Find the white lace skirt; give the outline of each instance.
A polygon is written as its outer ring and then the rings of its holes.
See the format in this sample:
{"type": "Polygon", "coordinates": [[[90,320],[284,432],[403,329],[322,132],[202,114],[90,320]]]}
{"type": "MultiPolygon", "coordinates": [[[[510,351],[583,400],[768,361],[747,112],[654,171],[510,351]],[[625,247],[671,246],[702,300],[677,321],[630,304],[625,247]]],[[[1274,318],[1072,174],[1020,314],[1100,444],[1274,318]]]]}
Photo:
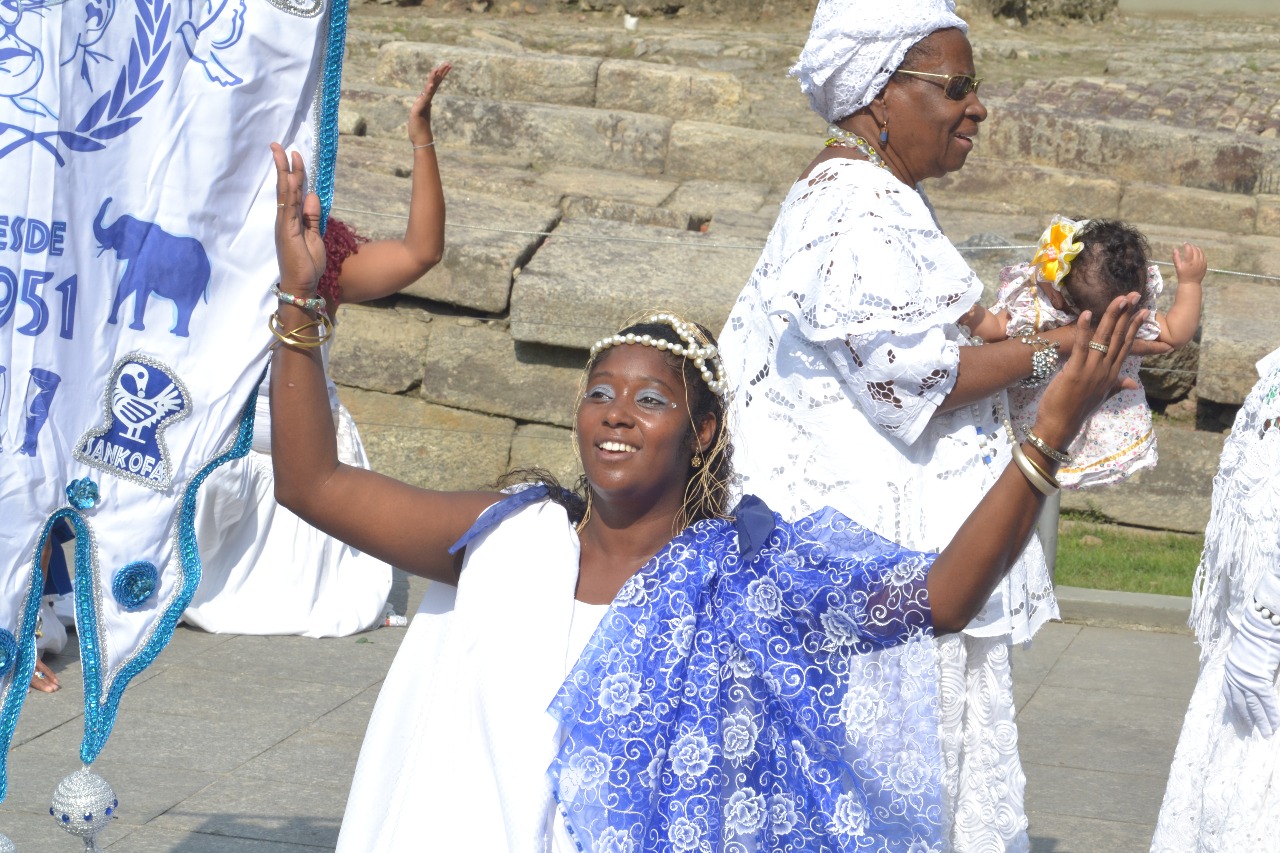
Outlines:
{"type": "MultiPolygon", "coordinates": [[[[202,581],[183,618],[187,623],[210,632],[261,635],[346,636],[379,624],[393,582],[390,566],[314,529],[275,501],[271,456],[253,449],[245,458],[232,461],[214,471],[198,493],[195,528],[202,561],[202,581]]],[[[335,411],[340,458],[347,464],[370,467],[350,413],[340,404],[335,411]]]]}
{"type": "Polygon", "coordinates": [[[1019,755],[1008,637],[977,637],[959,632],[938,638],[940,720],[943,766],[944,826],[950,825],[951,853],[1028,853],[1030,847],[1024,806],[1025,778],[1019,755]]]}
{"type": "Polygon", "coordinates": [[[1192,696],[1176,750],[1152,846],[1152,853],[1235,853],[1239,851],[1272,851],[1280,849],[1276,825],[1280,812],[1280,734],[1267,739],[1255,730],[1245,737],[1226,716],[1226,704],[1222,689],[1225,661],[1230,642],[1221,642],[1206,658],[1192,696]]]}

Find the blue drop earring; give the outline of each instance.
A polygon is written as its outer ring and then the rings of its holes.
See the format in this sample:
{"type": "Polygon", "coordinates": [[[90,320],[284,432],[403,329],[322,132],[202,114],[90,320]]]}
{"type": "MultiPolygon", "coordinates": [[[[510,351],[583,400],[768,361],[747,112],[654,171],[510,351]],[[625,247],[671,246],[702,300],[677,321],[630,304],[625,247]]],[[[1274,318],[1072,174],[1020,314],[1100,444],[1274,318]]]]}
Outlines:
{"type": "Polygon", "coordinates": [[[886,146],[888,141],[888,127],[887,114],[881,126],[879,137],[879,142],[882,147],[886,146]]]}

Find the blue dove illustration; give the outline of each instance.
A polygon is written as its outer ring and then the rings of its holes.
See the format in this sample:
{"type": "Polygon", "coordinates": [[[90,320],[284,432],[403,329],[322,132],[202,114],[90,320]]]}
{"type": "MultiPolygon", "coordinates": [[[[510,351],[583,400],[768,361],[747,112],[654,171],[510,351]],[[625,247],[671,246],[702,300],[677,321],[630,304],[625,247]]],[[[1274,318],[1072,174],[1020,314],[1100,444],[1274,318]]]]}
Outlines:
{"type": "Polygon", "coordinates": [[[237,43],[243,33],[246,0],[219,0],[215,9],[214,0],[200,0],[199,5],[207,14],[200,25],[195,24],[197,2],[191,2],[192,20],[184,21],[177,29],[192,60],[202,65],[209,79],[225,87],[241,84],[244,80],[224,65],[218,56],[218,51],[228,48],[237,43]]]}
{"type": "Polygon", "coordinates": [[[67,0],[64,5],[61,27],[62,39],[62,55],[66,56],[61,65],[65,66],[79,60],[81,77],[92,91],[93,85],[90,75],[91,64],[110,58],[107,54],[91,49],[102,39],[115,13],[116,0],[67,0]]]}
{"type": "Polygon", "coordinates": [[[22,39],[16,32],[24,11],[39,9],[36,3],[25,3],[21,0],[0,0],[0,98],[10,99],[19,110],[39,116],[56,119],[57,115],[36,97],[29,95],[39,82],[44,71],[44,61],[41,51],[33,44],[22,39]]]}
{"type": "Polygon", "coordinates": [[[181,409],[183,405],[181,394],[173,384],[168,385],[151,398],[146,397],[149,372],[142,364],[130,363],[124,367],[112,392],[111,410],[123,427],[122,438],[141,443],[149,440],[141,431],[157,424],[168,415],[181,409]],[[126,388],[126,381],[133,386],[133,391],[126,388]]]}

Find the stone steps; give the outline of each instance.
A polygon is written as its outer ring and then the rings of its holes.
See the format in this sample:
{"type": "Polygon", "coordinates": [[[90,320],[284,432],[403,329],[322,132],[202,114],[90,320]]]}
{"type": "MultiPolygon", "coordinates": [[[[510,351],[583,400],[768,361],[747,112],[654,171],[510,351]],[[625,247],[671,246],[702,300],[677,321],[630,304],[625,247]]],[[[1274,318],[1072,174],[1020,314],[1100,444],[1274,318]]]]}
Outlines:
{"type": "MultiPolygon", "coordinates": [[[[979,153],[965,169],[934,183],[935,188],[972,196],[972,203],[995,202],[1025,209],[1087,209],[1144,223],[1184,225],[1191,218],[1198,228],[1280,237],[1280,196],[1257,191],[1280,186],[1280,141],[1259,139],[1244,144],[1237,135],[1157,127],[1149,123],[1067,118],[1042,110],[996,106],[980,138],[979,153]],[[1041,186],[1020,201],[1006,191],[1012,178],[1053,178],[1050,193],[1041,186]]],[[[648,104],[620,97],[603,108],[575,85],[564,105],[526,101],[537,93],[485,79],[465,91],[482,92],[488,97],[440,96],[436,120],[443,144],[510,154],[513,148],[535,162],[718,180],[739,180],[742,161],[758,164],[754,178],[780,188],[790,183],[812,156],[815,138],[808,133],[783,133],[706,120],[708,110],[698,109],[699,120],[657,115],[648,104]]],[[[382,87],[346,90],[347,125],[375,135],[400,135],[412,91],[382,87]]],[[[419,50],[438,46],[391,44],[381,50],[392,66],[412,61],[426,67],[440,55],[419,50]]],[[[552,78],[563,57],[523,61],[551,63],[542,77],[552,78]]],[[[653,66],[638,76],[671,73],[665,67],[653,66]]],[[[601,69],[609,62],[586,58],[601,69]]],[[[561,92],[547,86],[552,101],[561,92]]]]}
{"type": "Polygon", "coordinates": [[[1116,179],[1165,186],[1182,186],[1246,196],[1280,193],[1280,140],[1244,133],[1224,132],[1090,114],[1066,115],[1049,108],[1028,106],[1011,99],[991,98],[988,103],[990,115],[980,131],[979,150],[985,156],[1014,163],[1039,165],[1076,170],[1116,179]]]}
{"type": "Polygon", "coordinates": [[[691,118],[734,125],[746,115],[747,103],[743,83],[731,73],[623,59],[528,52],[501,52],[450,45],[392,42],[378,50],[377,78],[384,84],[415,89],[437,63],[447,60],[454,64],[452,95],[507,102],[516,101],[663,115],[672,119],[691,118]]]}
{"type": "MultiPolygon", "coordinates": [[[[687,308],[696,319],[719,328],[769,229],[780,192],[765,184],[688,181],[581,168],[534,169],[522,162],[452,154],[442,147],[451,223],[444,262],[405,293],[461,308],[500,315],[511,301],[512,330],[517,340],[554,346],[583,348],[641,306],[669,305],[693,299],[687,308]],[[643,272],[629,288],[637,305],[614,308],[602,281],[611,280],[618,268],[643,272]],[[587,304],[594,321],[573,332],[557,328],[556,317],[587,304]],[[702,284],[694,293],[666,271],[677,270],[702,284]],[[687,231],[694,224],[706,224],[706,235],[687,231]],[[543,246],[539,233],[551,231],[555,236],[543,246]],[[526,275],[512,284],[517,269],[526,275]]],[[[996,201],[1007,194],[1008,170],[975,157],[972,178],[939,181],[931,197],[949,234],[961,245],[980,235],[1004,245],[1032,244],[1045,224],[1033,205],[996,201]]],[[[338,213],[374,238],[399,234],[407,204],[408,180],[387,175],[404,156],[403,143],[359,138],[338,174],[338,213]]],[[[1206,370],[1235,377],[1230,383],[1208,384],[1201,394],[1220,403],[1239,403],[1235,389],[1270,342],[1265,328],[1251,341],[1228,314],[1219,334],[1216,283],[1211,277],[1206,339],[1229,335],[1233,344],[1208,346],[1206,370]]],[[[1223,268],[1268,269],[1280,245],[1274,238],[1254,237],[1251,245],[1226,232],[1147,225],[1138,219],[1151,239],[1156,258],[1165,258],[1184,238],[1199,242],[1223,268]]],[[[1014,179],[1037,188],[1038,199],[1055,198],[1055,208],[1068,210],[1111,192],[1111,207],[1101,206],[1101,215],[1115,215],[1123,205],[1122,186],[1053,170],[1019,167],[1014,179]]],[[[1027,249],[987,252],[971,245],[965,251],[982,278],[993,286],[1001,266],[1021,260],[1027,249]]],[[[1165,395],[1180,396],[1188,390],[1183,382],[1165,395]]]]}
{"type": "MultiPolygon", "coordinates": [[[[346,307],[331,361],[336,382],[366,390],[357,405],[380,425],[370,455],[412,469],[414,482],[441,487],[484,485],[508,466],[545,464],[566,481],[577,471],[567,437],[585,348],[643,308],[674,307],[717,331],[752,268],[786,190],[818,149],[822,127],[781,73],[785,44],[759,41],[731,57],[711,41],[668,36],[633,45],[647,61],[619,57],[620,37],[532,46],[537,39],[440,28],[431,34],[459,44],[368,39],[345,79],[335,213],[374,238],[402,234],[409,192],[405,115],[427,70],[443,58],[456,69],[432,112],[450,217],[443,263],[402,294],[379,305],[346,307]],[[413,431],[463,434],[434,441],[436,470],[410,453],[413,431]],[[378,394],[402,399],[381,409],[378,394]]],[[[994,285],[1001,266],[1027,258],[1028,250],[987,248],[1032,244],[1054,212],[1124,218],[1143,228],[1161,261],[1186,238],[1205,246],[1213,267],[1272,275],[1280,266],[1280,197],[1258,191],[1274,189],[1272,142],[1260,137],[1056,112],[1028,100],[1028,86],[995,89],[977,153],[961,171],[927,186],[944,227],[985,281],[994,285]]],[[[1204,400],[1237,405],[1253,381],[1253,362],[1275,344],[1264,321],[1280,292],[1273,283],[1210,274],[1202,339],[1147,375],[1148,388],[1157,399],[1175,400],[1192,390],[1204,400]]],[[[1163,472],[1173,483],[1215,460],[1221,437],[1162,423],[1163,472]]],[[[1103,507],[1095,505],[1112,491],[1083,493],[1084,505],[1140,525],[1144,495],[1159,496],[1162,480],[1150,475],[1103,507]]],[[[1187,495],[1178,529],[1196,526],[1208,492],[1187,495]]]]}
{"type": "Polygon", "coordinates": [[[616,330],[638,312],[651,309],[672,309],[718,332],[759,256],[759,245],[730,237],[591,219],[566,219],[523,271],[513,286],[510,317],[513,339],[581,350],[616,330]]]}

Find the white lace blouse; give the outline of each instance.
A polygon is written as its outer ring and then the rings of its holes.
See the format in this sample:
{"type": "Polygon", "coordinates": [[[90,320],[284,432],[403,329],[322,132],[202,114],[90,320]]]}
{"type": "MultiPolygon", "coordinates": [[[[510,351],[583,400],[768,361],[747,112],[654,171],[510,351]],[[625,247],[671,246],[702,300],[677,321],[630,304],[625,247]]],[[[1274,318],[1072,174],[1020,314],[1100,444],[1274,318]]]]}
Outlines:
{"type": "MultiPolygon", "coordinates": [[[[790,191],[754,272],[731,312],[719,342],[734,391],[735,464],[745,493],[755,493],[791,520],[829,504],[889,539],[923,551],[943,548],[1012,457],[1003,423],[1007,406],[1003,392],[979,404],[940,414],[937,408],[955,384],[963,337],[956,322],[980,297],[981,283],[939,227],[922,194],[862,159],[833,159],[822,164],[790,191]]],[[[1025,639],[1058,611],[1040,546],[1033,541],[967,631],[984,637],[1010,633],[1014,641],[1025,639]]]]}

